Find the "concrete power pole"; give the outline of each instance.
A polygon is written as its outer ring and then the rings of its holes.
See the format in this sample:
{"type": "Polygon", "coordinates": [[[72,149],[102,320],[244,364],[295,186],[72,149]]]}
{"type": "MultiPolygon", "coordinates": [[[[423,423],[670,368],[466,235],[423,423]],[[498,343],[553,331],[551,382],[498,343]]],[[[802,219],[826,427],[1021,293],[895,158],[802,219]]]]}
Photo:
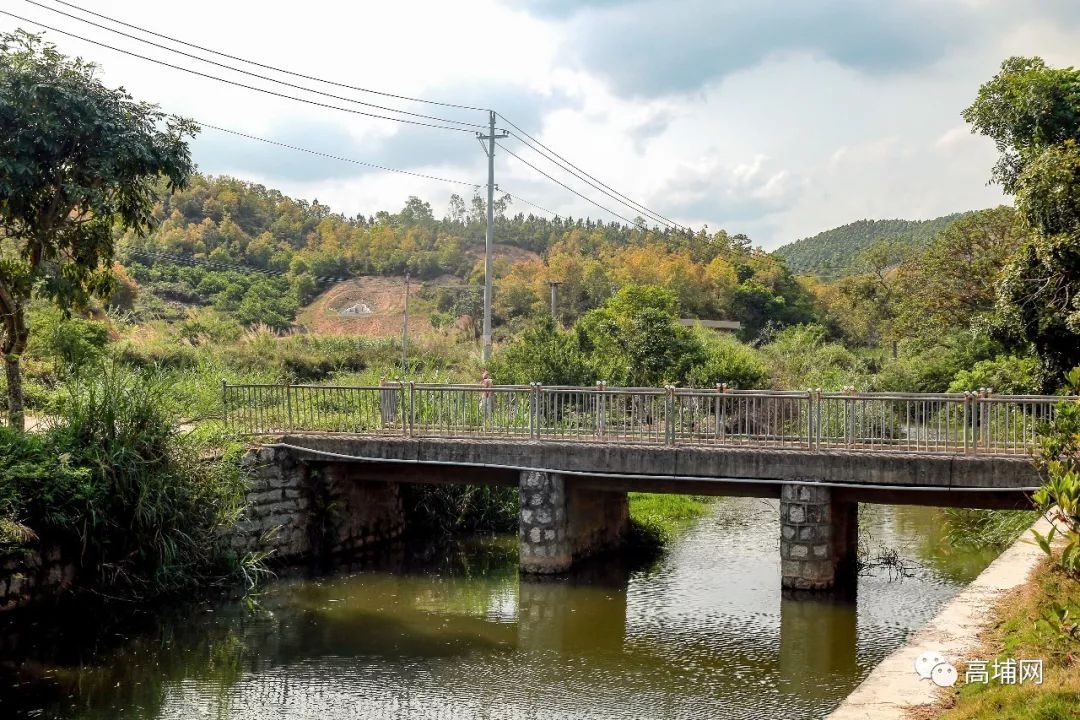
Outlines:
{"type": "Polygon", "coordinates": [[[402,358],[401,362],[402,372],[402,378],[407,371],[407,357],[409,300],[410,290],[410,277],[408,272],[405,273],[405,299],[403,319],[402,344],[402,358]]]}
{"type": "Polygon", "coordinates": [[[550,290],[551,294],[550,299],[550,310],[552,319],[557,321],[557,288],[561,283],[557,281],[549,281],[550,290]]]}
{"type": "Polygon", "coordinates": [[[485,243],[485,283],[482,338],[483,342],[482,358],[485,363],[489,361],[492,353],[491,322],[493,267],[493,254],[494,192],[495,188],[494,171],[495,140],[508,137],[507,132],[496,134],[495,129],[496,112],[489,110],[489,135],[476,134],[481,141],[488,141],[485,149],[488,159],[487,212],[487,223],[485,243]]]}

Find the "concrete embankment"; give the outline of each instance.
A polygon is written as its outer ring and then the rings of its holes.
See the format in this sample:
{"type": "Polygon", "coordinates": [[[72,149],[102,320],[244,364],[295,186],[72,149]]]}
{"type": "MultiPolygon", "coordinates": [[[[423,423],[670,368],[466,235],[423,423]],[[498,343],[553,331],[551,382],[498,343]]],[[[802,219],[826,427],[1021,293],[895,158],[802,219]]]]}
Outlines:
{"type": "MultiPolygon", "coordinates": [[[[913,709],[933,704],[938,697],[939,687],[928,679],[921,679],[915,668],[915,660],[925,652],[938,652],[962,672],[959,662],[977,650],[980,636],[992,620],[989,610],[1008,592],[1025,583],[1045,555],[1031,539],[1031,532],[1026,532],[989,566],[926,625],[912,636],[906,644],[884,659],[856,689],[828,716],[826,720],[908,720],[913,709]]],[[[1043,534],[1050,530],[1050,522],[1041,518],[1033,528],[1043,534]]]]}

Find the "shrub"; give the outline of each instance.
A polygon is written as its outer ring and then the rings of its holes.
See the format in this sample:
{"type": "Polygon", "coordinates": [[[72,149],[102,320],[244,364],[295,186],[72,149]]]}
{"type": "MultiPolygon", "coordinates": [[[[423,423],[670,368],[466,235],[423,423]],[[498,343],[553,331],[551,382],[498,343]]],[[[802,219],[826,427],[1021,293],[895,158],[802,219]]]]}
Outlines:
{"type": "Polygon", "coordinates": [[[220,529],[236,519],[244,493],[235,447],[220,461],[203,460],[204,446],[175,430],[169,388],[160,380],[110,364],[101,369],[73,381],[60,406],[61,417],[54,426],[39,435],[6,431],[0,437],[0,453],[15,460],[0,470],[0,515],[60,544],[79,549],[82,583],[134,598],[147,597],[217,576],[226,569],[224,549],[220,545],[220,529]]]}
{"type": "Polygon", "coordinates": [[[578,386],[592,384],[596,379],[573,335],[558,329],[550,318],[544,316],[525,330],[492,360],[491,367],[492,376],[498,383],[524,384],[536,382],[552,385],[567,385],[578,386]]]}
{"type": "Polygon", "coordinates": [[[728,335],[721,335],[710,330],[700,330],[695,333],[705,350],[705,360],[691,368],[687,376],[687,383],[693,387],[711,387],[718,383],[726,383],[734,388],[745,389],[759,388],[768,379],[768,368],[753,348],[728,335]]]}
{"type": "Polygon", "coordinates": [[[856,354],[839,344],[827,341],[826,329],[818,325],[799,325],[783,329],[777,333],[770,343],[761,348],[761,353],[768,364],[774,387],[785,389],[804,389],[810,387],[819,387],[829,390],[837,390],[849,385],[865,387],[868,383],[868,369],[856,354]]]}
{"type": "MultiPolygon", "coordinates": [[[[1045,536],[1034,533],[1040,546],[1050,557],[1055,557],[1054,537],[1057,532],[1065,537],[1064,547],[1056,557],[1057,564],[1066,572],[1080,577],[1080,401],[1068,400],[1060,402],[1054,418],[1039,428],[1039,446],[1035,461],[1045,477],[1044,485],[1035,493],[1033,498],[1038,508],[1045,513],[1050,513],[1058,525],[1045,536]]],[[[1066,375],[1070,391],[1080,392],[1080,366],[1066,375]]]]}
{"type": "Polygon", "coordinates": [[[962,392],[987,387],[1000,394],[1022,394],[1037,393],[1040,389],[1039,362],[1037,358],[1007,355],[977,362],[970,370],[962,370],[955,375],[948,388],[948,392],[962,392]]]}

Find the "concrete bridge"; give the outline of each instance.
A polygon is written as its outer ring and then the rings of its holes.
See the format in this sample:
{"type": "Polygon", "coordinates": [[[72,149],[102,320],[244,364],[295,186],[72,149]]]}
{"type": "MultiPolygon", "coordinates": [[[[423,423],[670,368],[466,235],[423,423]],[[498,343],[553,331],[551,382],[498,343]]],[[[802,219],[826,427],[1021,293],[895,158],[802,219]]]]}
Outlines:
{"type": "MultiPolygon", "coordinates": [[[[1029,459],[1039,423],[1051,417],[1061,397],[995,395],[991,392],[934,395],[756,391],[631,388],[556,388],[541,386],[460,386],[390,383],[375,387],[222,384],[226,420],[235,430],[265,437],[256,455],[262,478],[255,487],[270,499],[335,504],[345,521],[329,545],[345,551],[395,535],[402,527],[400,483],[458,483],[518,486],[521,570],[527,573],[560,573],[586,557],[618,544],[628,528],[627,491],[779,498],[781,514],[780,548],[783,586],[798,589],[828,589],[854,571],[857,546],[857,504],[863,502],[998,508],[1026,507],[1040,480],[1029,459]]],[[[311,536],[310,528],[287,537],[290,549],[300,552],[311,536]]],[[[265,523],[255,522],[250,533],[265,532],[265,523]]]]}

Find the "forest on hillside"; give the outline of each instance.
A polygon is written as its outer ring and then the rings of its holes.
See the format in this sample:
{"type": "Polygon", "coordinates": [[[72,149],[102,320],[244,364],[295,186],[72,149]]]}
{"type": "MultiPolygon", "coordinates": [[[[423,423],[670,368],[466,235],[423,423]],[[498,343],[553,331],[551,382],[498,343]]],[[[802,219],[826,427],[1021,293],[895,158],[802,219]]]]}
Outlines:
{"type": "Polygon", "coordinates": [[[909,252],[917,252],[927,245],[932,238],[951,223],[961,217],[964,213],[955,213],[924,221],[895,219],[879,220],[864,219],[852,222],[782,246],[773,252],[784,260],[790,271],[798,275],[809,275],[824,280],[833,280],[859,272],[858,261],[860,254],[878,241],[886,240],[909,252]]]}
{"type": "MultiPolygon", "coordinates": [[[[346,217],[315,201],[294,200],[267,188],[231,178],[196,176],[184,190],[164,191],[154,209],[156,228],[142,238],[131,231],[117,239],[123,271],[143,292],[126,285],[125,310],[138,311],[140,319],[182,319],[185,305],[210,306],[249,326],[260,323],[283,332],[291,327],[297,312],[332,281],[367,275],[409,275],[422,281],[448,275],[477,286],[481,285],[485,210],[477,196],[469,209],[459,195],[451,196],[448,216],[436,219],[429,203],[412,197],[397,214],[383,211],[369,217],[346,217]]],[[[739,319],[745,326],[744,336],[751,339],[769,324],[780,326],[813,320],[811,297],[775,257],[751,247],[746,236],[636,229],[617,223],[603,224],[587,219],[548,219],[509,211],[509,197],[496,204],[496,238],[499,243],[538,253],[540,260],[514,263],[501,258],[497,265],[496,320],[503,324],[516,324],[547,308],[548,281],[560,281],[560,314],[565,323],[596,307],[626,284],[661,284],[674,290],[687,317],[739,319]]],[[[441,299],[441,312],[474,313],[475,295],[459,294],[441,299]]]]}

